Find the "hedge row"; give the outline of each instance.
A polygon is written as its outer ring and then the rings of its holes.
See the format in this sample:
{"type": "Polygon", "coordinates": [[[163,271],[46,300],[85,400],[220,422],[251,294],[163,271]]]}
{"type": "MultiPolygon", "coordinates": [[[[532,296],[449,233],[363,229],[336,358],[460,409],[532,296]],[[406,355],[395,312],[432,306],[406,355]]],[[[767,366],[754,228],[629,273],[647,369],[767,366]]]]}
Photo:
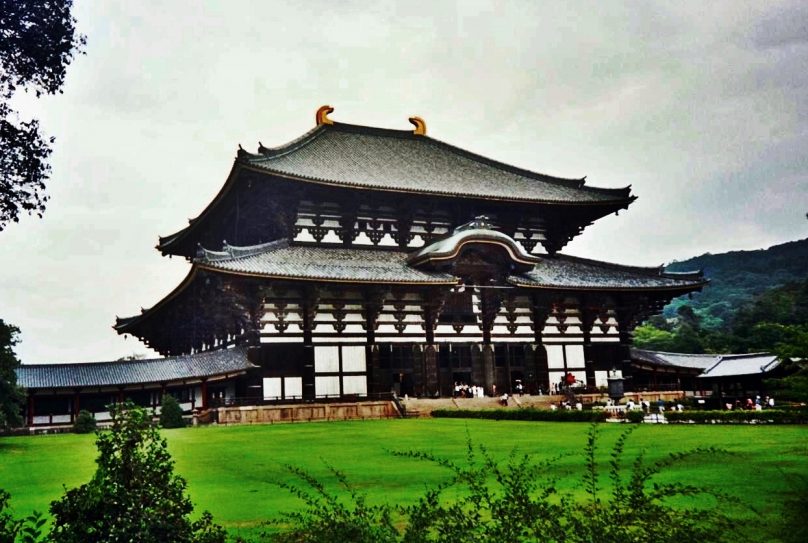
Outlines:
{"type": "Polygon", "coordinates": [[[782,424],[808,424],[808,410],[785,410],[767,409],[762,411],[748,410],[706,411],[686,411],[680,412],[672,411],[664,413],[665,418],[670,422],[721,423],[733,423],[752,422],[782,424]]]}
{"type": "Polygon", "coordinates": [[[526,408],[517,410],[507,409],[470,410],[463,409],[459,410],[449,410],[443,409],[431,411],[432,416],[439,418],[465,418],[499,420],[544,421],[583,422],[597,422],[606,420],[609,414],[604,411],[599,411],[586,410],[582,411],[572,410],[560,410],[556,411],[543,409],[526,408]]]}

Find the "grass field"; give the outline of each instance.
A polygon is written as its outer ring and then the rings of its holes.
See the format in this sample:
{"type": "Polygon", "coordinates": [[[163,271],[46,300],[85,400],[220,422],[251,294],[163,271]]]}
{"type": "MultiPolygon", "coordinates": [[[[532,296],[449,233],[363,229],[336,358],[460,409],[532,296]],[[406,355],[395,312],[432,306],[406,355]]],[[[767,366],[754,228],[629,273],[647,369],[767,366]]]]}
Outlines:
{"type": "MultiPolygon", "coordinates": [[[[421,461],[391,456],[390,450],[423,450],[459,460],[464,457],[467,431],[475,444],[484,444],[494,454],[504,458],[514,449],[541,459],[561,456],[553,469],[562,477],[561,485],[569,489],[578,489],[583,470],[582,454],[589,425],[581,423],[554,423],[436,419],[396,420],[316,423],[266,426],[205,427],[165,431],[178,473],[187,478],[189,491],[198,511],[206,509],[233,533],[253,534],[262,521],[303,505],[276,484],[291,479],[283,465],[302,466],[322,480],[333,482],[325,463],[345,471],[351,482],[368,493],[371,502],[413,503],[426,487],[447,478],[445,470],[421,461]]],[[[624,462],[628,465],[640,450],[646,450],[648,459],[658,459],[670,453],[711,445],[728,450],[732,454],[692,458],[665,471],[659,481],[676,480],[716,488],[740,498],[762,513],[765,527],[754,530],[761,539],[776,528],[782,503],[796,489],[799,478],[808,476],[808,428],[796,426],[702,425],[640,425],[629,440],[624,462]]],[[[69,488],[88,481],[94,470],[94,436],[67,435],[0,438],[0,487],[12,493],[12,506],[18,515],[48,508],[49,502],[63,494],[63,485],[69,488]]],[[[602,424],[599,450],[604,466],[614,441],[625,426],[602,424]]]]}

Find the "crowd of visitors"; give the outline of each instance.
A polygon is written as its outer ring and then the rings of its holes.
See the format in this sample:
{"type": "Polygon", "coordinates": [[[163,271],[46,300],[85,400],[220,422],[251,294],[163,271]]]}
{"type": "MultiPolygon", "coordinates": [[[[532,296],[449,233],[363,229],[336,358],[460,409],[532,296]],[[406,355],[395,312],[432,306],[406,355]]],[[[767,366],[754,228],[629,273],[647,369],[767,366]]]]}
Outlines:
{"type": "Polygon", "coordinates": [[[775,408],[775,401],[773,397],[767,396],[762,400],[760,395],[756,395],[754,400],[750,397],[747,398],[745,403],[738,399],[733,403],[728,401],[725,405],[727,410],[738,410],[742,409],[762,411],[764,407],[771,408],[775,408]]]}
{"type": "Polygon", "coordinates": [[[469,385],[463,382],[455,382],[453,392],[453,397],[458,398],[483,398],[485,395],[483,386],[469,385]]]}

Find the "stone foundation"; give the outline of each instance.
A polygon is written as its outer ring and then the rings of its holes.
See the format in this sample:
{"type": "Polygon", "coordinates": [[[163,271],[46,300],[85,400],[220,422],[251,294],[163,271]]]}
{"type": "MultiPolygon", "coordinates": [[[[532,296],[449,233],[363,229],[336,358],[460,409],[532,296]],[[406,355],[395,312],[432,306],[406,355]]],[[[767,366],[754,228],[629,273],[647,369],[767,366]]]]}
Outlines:
{"type": "Polygon", "coordinates": [[[378,401],[374,402],[276,405],[217,408],[218,424],[270,424],[275,423],[369,419],[394,418],[400,416],[393,402],[387,401],[378,401]]]}

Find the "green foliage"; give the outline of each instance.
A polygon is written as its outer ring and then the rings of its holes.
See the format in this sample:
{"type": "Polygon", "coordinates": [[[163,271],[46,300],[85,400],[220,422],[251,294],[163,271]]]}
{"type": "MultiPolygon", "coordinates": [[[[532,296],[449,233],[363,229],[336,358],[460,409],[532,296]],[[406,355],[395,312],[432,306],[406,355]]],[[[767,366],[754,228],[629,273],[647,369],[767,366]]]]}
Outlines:
{"type": "Polygon", "coordinates": [[[213,524],[209,515],[205,515],[194,524],[188,518],[194,507],[185,492],[187,484],[183,478],[173,473],[173,463],[167,450],[167,444],[152,424],[150,415],[144,410],[128,403],[111,406],[112,426],[110,431],[99,433],[96,442],[99,453],[97,460],[97,471],[89,483],[67,491],[64,496],[50,505],[54,520],[51,536],[54,543],[79,543],[89,541],[101,543],[120,543],[132,541],[158,541],[168,543],[216,543],[225,541],[225,530],[213,524]]]}
{"type": "Polygon", "coordinates": [[[76,433],[91,433],[95,431],[97,425],[92,413],[86,410],[80,410],[80,411],[73,425],[73,431],[76,433]]]}
{"type": "Polygon", "coordinates": [[[520,410],[488,409],[475,410],[467,409],[451,410],[445,409],[435,410],[430,414],[436,418],[458,418],[500,420],[543,421],[572,422],[596,422],[606,420],[609,414],[601,410],[560,410],[554,411],[545,409],[525,408],[520,410]]]}
{"type": "Polygon", "coordinates": [[[160,425],[165,428],[179,428],[185,426],[185,422],[182,416],[182,409],[177,400],[171,394],[164,394],[162,400],[161,413],[159,419],[160,425]]]}
{"type": "Polygon", "coordinates": [[[390,505],[372,506],[368,505],[366,496],[350,485],[344,473],[328,465],[329,471],[335,476],[338,482],[349,494],[349,500],[341,499],[335,494],[328,492],[324,485],[305,470],[287,465],[289,472],[299,478],[309,487],[310,491],[305,490],[293,484],[281,483],[279,485],[304,502],[307,508],[305,512],[293,512],[269,524],[281,528],[281,531],[269,534],[269,539],[275,543],[321,543],[341,542],[364,543],[393,543],[399,541],[399,533],[393,522],[394,509],[390,505]]]}
{"type": "Polygon", "coordinates": [[[349,485],[344,475],[332,469],[342,486],[349,489],[352,505],[346,505],[326,490],[322,483],[303,470],[291,469],[311,490],[307,491],[295,486],[285,486],[308,506],[304,512],[290,515],[276,525],[292,524],[280,533],[266,535],[274,543],[351,541],[361,543],[374,541],[412,543],[497,543],[501,542],[612,543],[640,542],[677,543],[688,541],[734,542],[741,540],[737,524],[726,515],[739,502],[718,492],[689,484],[657,482],[655,477],[672,465],[703,455],[715,456],[725,453],[708,447],[670,455],[659,462],[648,464],[642,452],[632,461],[630,470],[624,469],[623,452],[631,430],[624,432],[615,443],[606,471],[612,489],[607,492],[601,489],[601,465],[597,462],[598,426],[592,425],[583,454],[585,468],[581,480],[582,499],[572,491],[560,491],[553,476],[555,461],[533,462],[530,457],[513,452],[503,466],[483,447],[474,447],[468,437],[465,462],[457,462],[425,452],[406,452],[394,454],[435,464],[449,470],[452,476],[448,481],[428,490],[415,505],[395,508],[388,505],[367,507],[365,496],[349,485]],[[396,523],[394,513],[400,517],[396,523]]]}
{"type": "Polygon", "coordinates": [[[721,328],[708,326],[702,313],[688,305],[679,305],[676,317],[669,319],[655,317],[635,329],[634,344],[639,348],[662,351],[687,353],[720,352],[744,353],[766,351],[776,354],[782,358],[808,358],[808,280],[802,279],[764,292],[736,311],[735,316],[724,321],[721,328]]]}
{"type": "Polygon", "coordinates": [[[780,398],[804,403],[808,403],[808,361],[802,361],[789,364],[785,371],[789,374],[787,377],[779,379],[769,379],[764,382],[766,387],[780,398]]]}
{"type": "Polygon", "coordinates": [[[16,427],[22,424],[21,410],[24,398],[23,394],[17,385],[15,369],[19,367],[20,363],[14,351],[14,346],[19,342],[18,335],[20,330],[16,327],[6,323],[0,318],[0,431],[12,427],[16,427]]]}
{"type": "Polygon", "coordinates": [[[666,267],[670,271],[684,271],[703,269],[706,277],[711,279],[711,284],[701,292],[692,294],[692,299],[679,298],[665,308],[665,316],[669,318],[675,317],[677,308],[682,305],[690,305],[702,321],[702,325],[709,330],[724,329],[730,325],[734,314],[742,307],[749,305],[758,296],[768,290],[794,282],[804,281],[808,267],[808,239],[773,246],[765,250],[739,251],[713,255],[707,254],[680,262],[675,262],[666,267]]]}
{"type": "Polygon", "coordinates": [[[793,424],[808,424],[808,411],[795,409],[791,410],[767,409],[761,411],[740,409],[717,411],[710,410],[698,411],[685,411],[681,412],[673,411],[665,412],[665,418],[670,422],[691,422],[704,424],[721,423],[748,423],[793,424]]]}
{"type": "Polygon", "coordinates": [[[639,423],[643,422],[646,413],[642,410],[628,410],[625,415],[626,420],[631,423],[639,423]]]}
{"type": "Polygon", "coordinates": [[[11,496],[0,488],[0,543],[38,543],[44,540],[44,527],[46,520],[41,513],[35,512],[23,519],[15,520],[8,510],[8,502],[11,496]]]}
{"type": "Polygon", "coordinates": [[[44,183],[49,177],[50,167],[47,161],[52,151],[50,145],[54,139],[45,137],[40,133],[38,120],[20,121],[18,113],[11,107],[12,99],[18,90],[32,91],[35,96],[60,92],[64,82],[67,68],[76,53],[80,52],[85,43],[85,37],[75,31],[75,19],[71,16],[72,0],[53,0],[46,2],[34,0],[0,0],[0,120],[0,187],[0,231],[11,221],[17,222],[21,213],[35,213],[41,216],[48,198],[44,193],[44,183]]]}

